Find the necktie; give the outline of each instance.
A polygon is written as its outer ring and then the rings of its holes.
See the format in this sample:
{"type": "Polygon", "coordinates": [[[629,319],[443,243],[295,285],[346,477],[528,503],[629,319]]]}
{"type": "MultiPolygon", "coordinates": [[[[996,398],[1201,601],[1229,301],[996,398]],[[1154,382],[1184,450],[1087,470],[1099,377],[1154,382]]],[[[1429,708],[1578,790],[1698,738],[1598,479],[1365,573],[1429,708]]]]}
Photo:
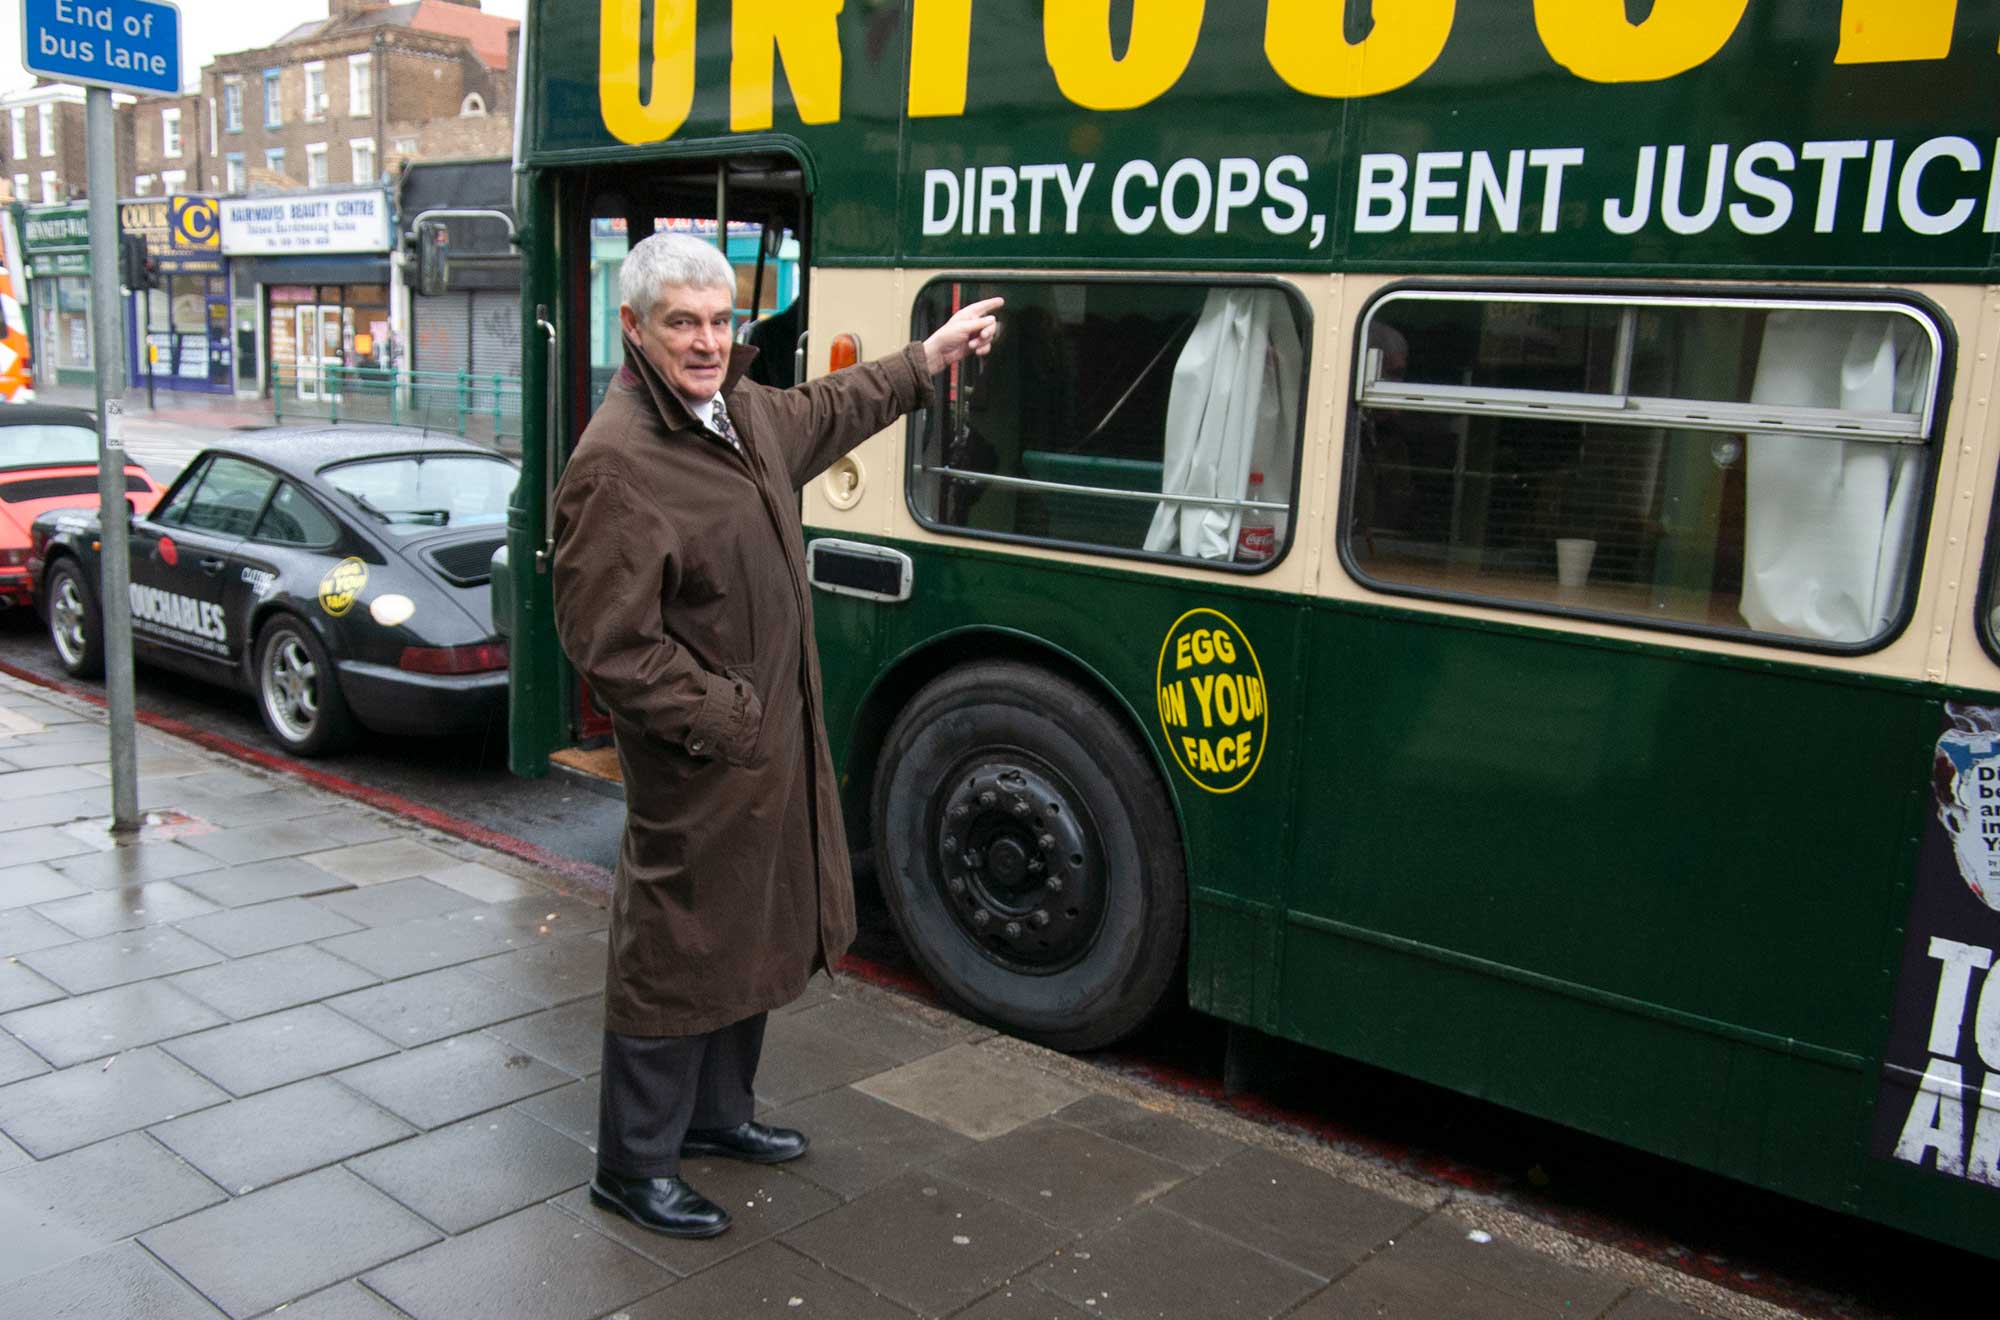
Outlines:
{"type": "Polygon", "coordinates": [[[738,451],[742,453],[742,443],[729,416],[722,398],[719,394],[714,397],[711,423],[712,429],[738,451]]]}

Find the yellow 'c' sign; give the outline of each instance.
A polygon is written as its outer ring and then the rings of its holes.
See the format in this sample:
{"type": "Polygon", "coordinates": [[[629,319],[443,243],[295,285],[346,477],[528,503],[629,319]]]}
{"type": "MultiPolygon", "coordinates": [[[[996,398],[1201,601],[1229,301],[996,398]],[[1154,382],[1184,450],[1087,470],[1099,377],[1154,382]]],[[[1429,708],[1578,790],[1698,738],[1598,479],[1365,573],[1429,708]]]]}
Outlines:
{"type": "Polygon", "coordinates": [[[1231,619],[1214,609],[1198,608],[1184,614],[1169,628],[1161,649],[1156,678],[1158,706],[1163,735],[1178,765],[1199,788],[1218,794],[1236,791],[1251,779],[1261,761],[1269,731],[1266,687],[1261,668],[1249,640],[1231,619]]]}

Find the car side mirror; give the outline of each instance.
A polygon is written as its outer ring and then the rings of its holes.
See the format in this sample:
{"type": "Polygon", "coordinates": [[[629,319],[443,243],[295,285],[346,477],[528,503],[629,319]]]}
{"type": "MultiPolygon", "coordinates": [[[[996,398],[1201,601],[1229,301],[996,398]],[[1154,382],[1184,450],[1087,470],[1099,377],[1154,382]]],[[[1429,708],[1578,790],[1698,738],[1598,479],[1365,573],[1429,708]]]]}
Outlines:
{"type": "Polygon", "coordinates": [[[136,519],[138,513],[135,500],[128,496],[125,500],[127,510],[128,524],[136,519]]]}

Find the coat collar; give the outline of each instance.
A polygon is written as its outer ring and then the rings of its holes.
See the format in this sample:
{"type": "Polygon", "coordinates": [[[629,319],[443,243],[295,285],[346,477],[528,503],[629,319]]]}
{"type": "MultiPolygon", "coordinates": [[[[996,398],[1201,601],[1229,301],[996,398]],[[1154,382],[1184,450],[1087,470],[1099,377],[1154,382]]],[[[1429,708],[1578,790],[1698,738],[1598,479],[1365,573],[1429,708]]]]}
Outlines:
{"type": "MultiPolygon", "coordinates": [[[[625,363],[623,370],[644,390],[669,431],[706,429],[674,390],[667,383],[650,361],[628,339],[624,339],[625,363]]],[[[758,354],[758,348],[734,343],[720,392],[726,398],[733,390],[758,354]]]]}

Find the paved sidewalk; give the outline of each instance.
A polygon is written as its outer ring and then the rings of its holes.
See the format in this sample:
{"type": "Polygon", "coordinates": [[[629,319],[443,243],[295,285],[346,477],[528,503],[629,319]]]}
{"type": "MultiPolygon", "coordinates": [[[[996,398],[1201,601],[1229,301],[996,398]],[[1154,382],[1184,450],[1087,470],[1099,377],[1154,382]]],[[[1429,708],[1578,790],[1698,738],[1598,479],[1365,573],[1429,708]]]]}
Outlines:
{"type": "Polygon", "coordinates": [[[128,845],[111,843],[101,712],[0,674],[0,1194],[0,1317],[413,1317],[417,1320],[791,1316],[1029,1320],[1249,1317],[1610,1317],[1621,1320],[1788,1314],[1472,1201],[987,1031],[894,993],[844,978],[772,1018],[758,1093],[766,1117],[810,1131],[813,1150],[782,1169],[693,1161],[687,1176],[735,1215],[733,1230],[705,1243],[656,1238],[589,1206],[606,918],[595,904],[554,891],[527,865],[142,729],[143,834],[128,845]]]}

